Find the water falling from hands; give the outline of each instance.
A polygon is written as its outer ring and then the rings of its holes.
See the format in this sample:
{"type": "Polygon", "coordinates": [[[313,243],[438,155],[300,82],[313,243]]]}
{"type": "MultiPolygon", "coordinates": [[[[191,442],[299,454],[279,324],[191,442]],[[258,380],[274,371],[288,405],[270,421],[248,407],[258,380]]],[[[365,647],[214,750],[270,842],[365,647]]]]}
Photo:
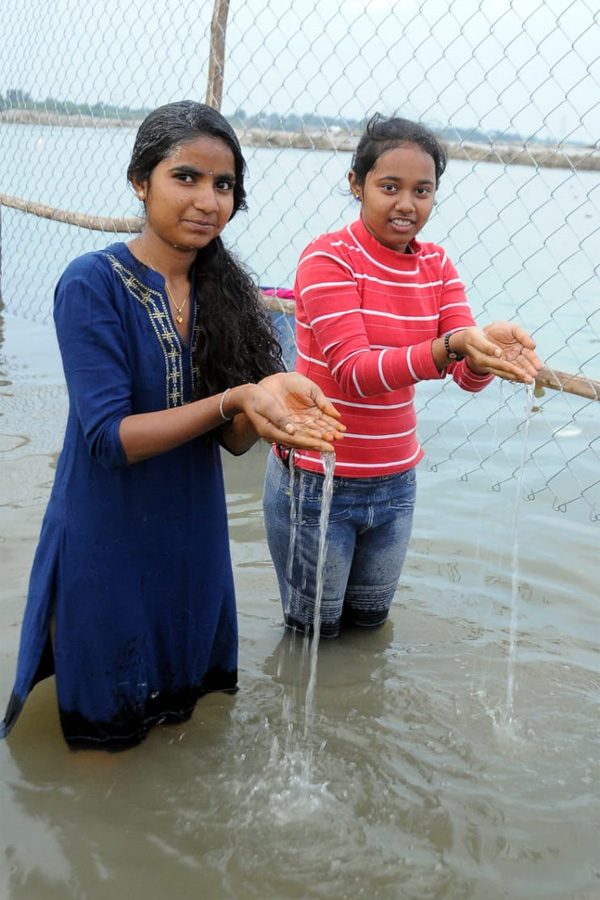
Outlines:
{"type": "Polygon", "coordinates": [[[513,534],[511,564],[511,614],[509,630],[509,640],[505,724],[512,724],[514,715],[515,675],[517,636],[519,571],[519,549],[518,532],[519,514],[522,502],[525,463],[527,454],[529,429],[533,405],[535,384],[527,385],[527,399],[526,416],[523,431],[523,440],[521,461],[518,480],[513,519],[513,534]]]}
{"type": "Polygon", "coordinates": [[[324,472],[323,494],[319,524],[319,543],[317,564],[313,634],[310,652],[310,671],[305,704],[305,741],[308,734],[313,713],[314,697],[317,675],[318,651],[320,632],[321,605],[323,590],[323,572],[326,548],[327,531],[333,491],[333,478],[335,463],[335,453],[322,453],[322,457],[324,472]]]}

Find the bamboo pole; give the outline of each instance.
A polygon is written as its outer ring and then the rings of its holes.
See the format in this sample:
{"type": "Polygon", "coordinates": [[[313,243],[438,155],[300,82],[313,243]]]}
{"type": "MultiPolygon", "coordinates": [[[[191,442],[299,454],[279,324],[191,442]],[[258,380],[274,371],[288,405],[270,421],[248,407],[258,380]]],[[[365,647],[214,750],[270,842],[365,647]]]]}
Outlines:
{"type": "Polygon", "coordinates": [[[23,212],[62,223],[105,232],[128,233],[136,233],[141,231],[143,224],[142,219],[132,218],[115,218],[94,216],[55,208],[35,202],[25,200],[4,194],[0,194],[0,204],[23,212]]]}
{"type": "Polygon", "coordinates": [[[546,387],[555,390],[567,392],[588,399],[600,401],[600,382],[588,378],[583,376],[571,374],[555,370],[548,367],[543,367],[537,375],[535,380],[536,388],[541,388],[546,387]]]}
{"type": "Polygon", "coordinates": [[[225,40],[229,7],[229,0],[214,0],[213,14],[211,24],[209,69],[206,99],[206,104],[220,110],[222,101],[224,77],[225,53],[225,40]]]}

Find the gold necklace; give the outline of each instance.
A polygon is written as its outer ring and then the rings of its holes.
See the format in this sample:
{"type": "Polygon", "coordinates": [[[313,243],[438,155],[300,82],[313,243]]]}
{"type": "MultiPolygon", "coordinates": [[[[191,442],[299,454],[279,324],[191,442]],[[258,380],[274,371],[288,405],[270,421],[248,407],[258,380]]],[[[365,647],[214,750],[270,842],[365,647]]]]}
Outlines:
{"type": "MultiPolygon", "coordinates": [[[[189,289],[183,301],[180,305],[177,303],[169,286],[167,278],[163,275],[165,282],[165,286],[168,298],[176,310],[176,315],[175,317],[178,324],[183,324],[183,311],[188,301],[190,294],[189,289]]],[[[146,254],[145,255],[145,259],[149,265],[153,270],[162,275],[162,274],[146,254]]]]}
{"type": "Polygon", "coordinates": [[[183,323],[183,310],[188,300],[190,295],[189,290],[187,293],[180,307],[176,302],[165,277],[165,285],[168,296],[173,305],[177,311],[176,318],[177,323],[179,324],[183,323]]]}

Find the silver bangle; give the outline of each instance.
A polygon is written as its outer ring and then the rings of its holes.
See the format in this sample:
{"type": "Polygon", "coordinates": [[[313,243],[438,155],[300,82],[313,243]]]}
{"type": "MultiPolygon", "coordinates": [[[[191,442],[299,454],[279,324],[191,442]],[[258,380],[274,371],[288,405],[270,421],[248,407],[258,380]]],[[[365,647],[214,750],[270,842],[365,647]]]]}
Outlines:
{"type": "Polygon", "coordinates": [[[228,417],[224,412],[224,401],[226,396],[231,389],[232,388],[227,388],[223,393],[220,400],[219,407],[219,411],[222,419],[227,422],[232,421],[232,417],[228,417]]]}

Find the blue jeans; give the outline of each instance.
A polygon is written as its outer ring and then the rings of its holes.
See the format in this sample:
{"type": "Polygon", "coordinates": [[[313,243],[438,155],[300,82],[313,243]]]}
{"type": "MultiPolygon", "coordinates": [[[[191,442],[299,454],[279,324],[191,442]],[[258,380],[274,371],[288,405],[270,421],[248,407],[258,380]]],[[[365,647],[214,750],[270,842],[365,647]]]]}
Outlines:
{"type": "MultiPolygon", "coordinates": [[[[411,534],[416,492],[416,476],[414,468],[399,474],[366,478],[334,477],[333,495],[327,533],[320,616],[320,635],[328,637],[338,637],[343,624],[366,626],[380,625],[386,620],[403,567],[411,534]]],[[[311,633],[314,629],[320,516],[323,493],[324,475],[296,469],[294,480],[294,521],[292,525],[292,487],[289,467],[271,450],[267,465],[263,501],[263,508],[268,544],[277,574],[286,625],[311,633]],[[290,555],[290,541],[294,543],[290,555]]]]}

